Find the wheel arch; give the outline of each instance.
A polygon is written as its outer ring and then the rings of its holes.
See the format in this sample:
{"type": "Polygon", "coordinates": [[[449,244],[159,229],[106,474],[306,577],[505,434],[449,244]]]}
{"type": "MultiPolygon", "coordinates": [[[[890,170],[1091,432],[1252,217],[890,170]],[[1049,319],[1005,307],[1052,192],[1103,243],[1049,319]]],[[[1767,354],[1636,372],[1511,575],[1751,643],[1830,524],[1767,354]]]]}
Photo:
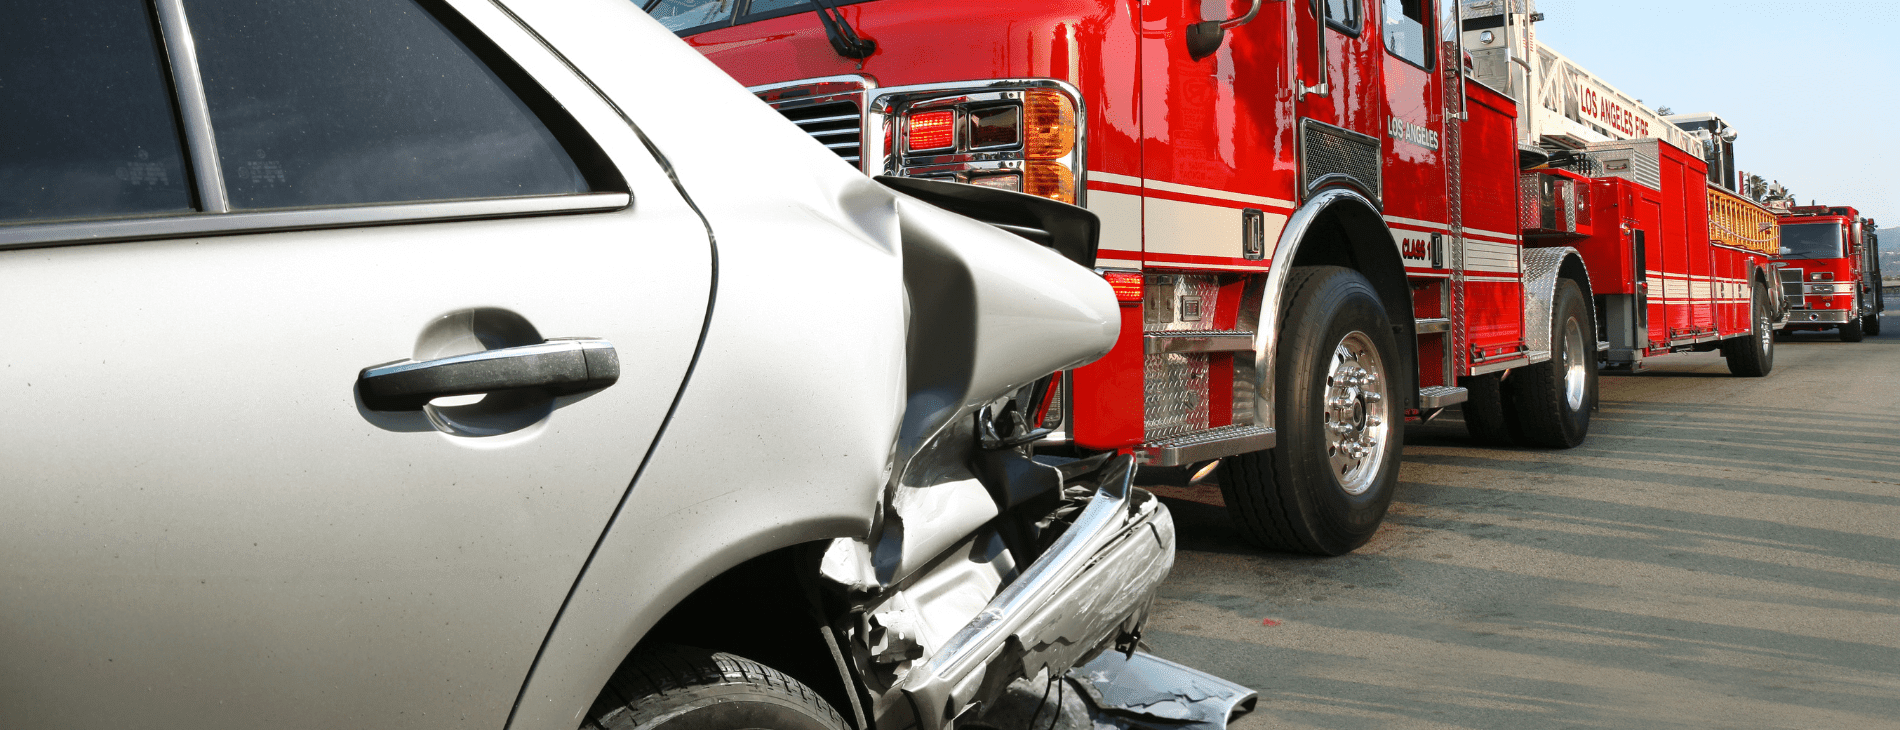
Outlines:
{"type": "Polygon", "coordinates": [[[1258,425],[1275,427],[1273,404],[1281,310],[1291,269],[1298,266],[1337,265],[1360,272],[1373,285],[1395,330],[1400,364],[1395,370],[1405,379],[1398,387],[1407,410],[1418,408],[1417,332],[1411,292],[1398,246],[1377,205],[1355,190],[1335,187],[1319,192],[1291,215],[1276,244],[1269,273],[1252,300],[1259,317],[1254,349],[1256,360],[1255,420],[1258,425]]]}
{"type": "Polygon", "coordinates": [[[1521,258],[1526,344],[1531,352],[1544,352],[1547,360],[1552,348],[1552,315],[1558,282],[1565,279],[1576,282],[1585,300],[1585,313],[1590,320],[1588,327],[1591,340],[1588,344],[1593,352],[1597,341],[1597,316],[1587,267],[1578,251],[1570,247],[1524,248],[1521,258]]]}

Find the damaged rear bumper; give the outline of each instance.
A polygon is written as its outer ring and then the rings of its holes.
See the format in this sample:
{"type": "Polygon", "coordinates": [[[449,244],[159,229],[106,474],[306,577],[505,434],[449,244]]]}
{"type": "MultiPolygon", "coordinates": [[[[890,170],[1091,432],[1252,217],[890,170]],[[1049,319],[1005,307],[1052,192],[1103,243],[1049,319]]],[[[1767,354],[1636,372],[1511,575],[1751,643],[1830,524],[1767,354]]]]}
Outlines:
{"type": "Polygon", "coordinates": [[[1134,457],[1121,457],[1104,469],[1099,490],[1063,536],[963,628],[922,669],[906,677],[901,688],[916,709],[922,730],[940,730],[975,698],[994,694],[1016,676],[1037,676],[1045,667],[1058,674],[1086,659],[1116,637],[1134,633],[1144,621],[1159,586],[1173,565],[1175,542],[1174,525],[1166,508],[1149,493],[1133,488],[1134,457]]]}

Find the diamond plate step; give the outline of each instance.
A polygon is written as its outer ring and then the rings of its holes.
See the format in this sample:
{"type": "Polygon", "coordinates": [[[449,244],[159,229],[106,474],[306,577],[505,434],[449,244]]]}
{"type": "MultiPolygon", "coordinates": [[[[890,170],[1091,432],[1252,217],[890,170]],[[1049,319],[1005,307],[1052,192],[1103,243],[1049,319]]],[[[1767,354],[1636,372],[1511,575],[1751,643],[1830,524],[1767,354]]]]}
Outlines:
{"type": "Polygon", "coordinates": [[[1255,333],[1250,331],[1161,331],[1145,333],[1144,337],[1146,354],[1161,354],[1203,352],[1228,352],[1249,351],[1253,350],[1255,333]]]}
{"type": "Polygon", "coordinates": [[[1217,428],[1145,444],[1136,449],[1140,464],[1154,466],[1179,466],[1229,456],[1272,448],[1277,441],[1274,429],[1250,425],[1236,425],[1217,428]]]}
{"type": "Polygon", "coordinates": [[[1467,401],[1470,393],[1466,388],[1451,386],[1433,386],[1419,389],[1420,409],[1441,408],[1467,401]]]}

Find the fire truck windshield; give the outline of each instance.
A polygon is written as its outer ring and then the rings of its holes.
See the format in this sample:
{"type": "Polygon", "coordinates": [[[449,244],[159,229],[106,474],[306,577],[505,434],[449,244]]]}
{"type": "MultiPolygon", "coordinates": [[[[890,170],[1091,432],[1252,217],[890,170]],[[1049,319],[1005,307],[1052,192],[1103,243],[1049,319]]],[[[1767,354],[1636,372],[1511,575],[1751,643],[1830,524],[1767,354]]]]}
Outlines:
{"type": "Polygon", "coordinates": [[[1790,251],[1782,257],[1789,259],[1819,259],[1844,257],[1840,225],[1832,222],[1827,223],[1785,224],[1780,227],[1781,245],[1790,251]]]}
{"type": "MultiPolygon", "coordinates": [[[[698,0],[636,0],[655,19],[676,34],[688,34],[780,16],[812,11],[817,8],[808,0],[698,0]]],[[[833,5],[853,4],[865,0],[833,0],[833,5]]]]}

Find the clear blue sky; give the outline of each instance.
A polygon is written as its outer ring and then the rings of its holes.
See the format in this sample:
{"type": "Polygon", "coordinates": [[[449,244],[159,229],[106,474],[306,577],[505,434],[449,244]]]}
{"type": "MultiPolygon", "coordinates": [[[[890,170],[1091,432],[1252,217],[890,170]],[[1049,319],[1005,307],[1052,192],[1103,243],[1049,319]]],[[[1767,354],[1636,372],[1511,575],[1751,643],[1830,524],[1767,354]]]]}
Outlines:
{"type": "Polygon", "coordinates": [[[1841,0],[1824,4],[1803,0],[1711,2],[1676,0],[1536,0],[1547,20],[1536,25],[1538,39],[1651,107],[1667,105],[1677,113],[1717,112],[1738,129],[1737,156],[1740,169],[1787,185],[1801,201],[1853,205],[1888,229],[1900,224],[1900,0],[1841,0]]]}

